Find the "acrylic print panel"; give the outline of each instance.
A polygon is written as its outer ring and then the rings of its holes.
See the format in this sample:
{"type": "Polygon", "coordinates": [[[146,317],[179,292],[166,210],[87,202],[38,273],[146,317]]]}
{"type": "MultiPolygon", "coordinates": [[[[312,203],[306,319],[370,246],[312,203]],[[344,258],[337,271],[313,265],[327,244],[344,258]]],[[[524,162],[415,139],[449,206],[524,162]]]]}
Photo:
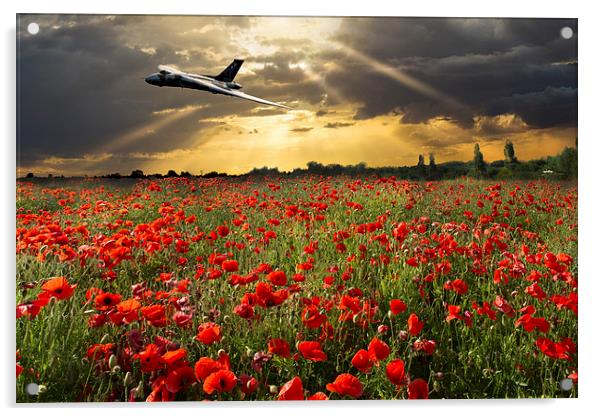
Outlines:
{"type": "Polygon", "coordinates": [[[18,15],[17,92],[16,393],[17,402],[410,399],[577,397],[577,19],[403,18],[68,15],[18,15]]]}

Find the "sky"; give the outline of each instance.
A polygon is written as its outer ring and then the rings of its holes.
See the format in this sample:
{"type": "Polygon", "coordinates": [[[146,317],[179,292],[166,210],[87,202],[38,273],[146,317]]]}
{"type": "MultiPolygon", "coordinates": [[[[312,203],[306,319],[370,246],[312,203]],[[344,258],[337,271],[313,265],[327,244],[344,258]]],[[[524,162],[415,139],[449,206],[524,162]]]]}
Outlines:
{"type": "Polygon", "coordinates": [[[557,154],[568,146],[574,146],[577,133],[577,19],[401,18],[193,16],[19,15],[17,31],[17,175],[96,175],[117,172],[127,175],[136,168],[148,173],[165,173],[170,169],[198,174],[214,171],[238,174],[263,166],[289,171],[313,161],[347,165],[363,162],[373,167],[415,165],[419,156],[433,153],[437,162],[471,160],[474,144],[478,142],[487,162],[503,159],[504,142],[511,140],[520,161],[557,154]],[[186,72],[216,75],[236,57],[246,60],[236,78],[246,93],[293,107],[292,111],[195,90],[151,86],[143,81],[161,64],[174,66],[186,72]],[[40,26],[37,35],[27,32],[32,21],[40,26]],[[560,34],[564,27],[573,29],[570,40],[560,34]]]}

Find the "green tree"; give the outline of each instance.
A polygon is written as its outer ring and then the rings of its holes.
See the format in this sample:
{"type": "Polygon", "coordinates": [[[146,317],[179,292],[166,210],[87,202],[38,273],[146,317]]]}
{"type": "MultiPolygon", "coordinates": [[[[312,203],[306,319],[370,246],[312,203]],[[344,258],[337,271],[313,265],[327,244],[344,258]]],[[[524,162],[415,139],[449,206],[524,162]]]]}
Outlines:
{"type": "Polygon", "coordinates": [[[132,171],[130,177],[133,178],[144,178],[145,176],[143,171],[139,169],[137,169],[132,171]]]}
{"type": "Polygon", "coordinates": [[[417,166],[417,170],[418,176],[422,178],[426,176],[426,168],[424,158],[425,157],[421,154],[420,153],[418,160],[417,166]]]}
{"type": "Polygon", "coordinates": [[[482,176],[486,171],[486,165],[484,160],[483,155],[480,150],[480,146],[477,142],[474,147],[474,157],[473,159],[474,169],[476,176],[482,176]]]}
{"type": "Polygon", "coordinates": [[[428,175],[430,179],[436,179],[437,177],[437,168],[435,160],[435,156],[432,152],[428,154],[430,155],[429,156],[428,175]]]}
{"type": "Polygon", "coordinates": [[[505,144],[504,151],[505,160],[505,164],[508,165],[514,164],[518,161],[515,155],[515,151],[513,145],[513,143],[509,140],[507,140],[505,144]]]}

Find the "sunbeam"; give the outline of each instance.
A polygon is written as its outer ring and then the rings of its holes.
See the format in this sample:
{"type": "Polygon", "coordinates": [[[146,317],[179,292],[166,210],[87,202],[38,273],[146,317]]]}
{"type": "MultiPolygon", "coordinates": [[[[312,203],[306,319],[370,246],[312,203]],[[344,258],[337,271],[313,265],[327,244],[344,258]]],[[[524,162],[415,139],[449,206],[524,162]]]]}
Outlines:
{"type": "Polygon", "coordinates": [[[99,151],[102,153],[111,153],[125,146],[142,139],[146,136],[156,131],[174,123],[179,120],[200,110],[207,107],[207,105],[197,105],[195,106],[188,106],[176,109],[171,108],[153,112],[153,116],[158,118],[157,120],[147,123],[119,136],[105,144],[99,151]]]}
{"type": "Polygon", "coordinates": [[[301,69],[309,80],[319,85],[326,93],[329,97],[333,97],[338,104],[345,102],[343,95],[334,87],[331,84],[327,83],[324,76],[317,73],[308,65],[304,63],[296,66],[301,69]]]}
{"type": "Polygon", "coordinates": [[[409,75],[400,69],[386,64],[371,57],[359,51],[341,43],[337,43],[336,46],[355,59],[372,67],[376,72],[380,73],[401,84],[425,96],[445,103],[456,108],[463,108],[466,106],[456,99],[447,95],[427,84],[409,75]]]}

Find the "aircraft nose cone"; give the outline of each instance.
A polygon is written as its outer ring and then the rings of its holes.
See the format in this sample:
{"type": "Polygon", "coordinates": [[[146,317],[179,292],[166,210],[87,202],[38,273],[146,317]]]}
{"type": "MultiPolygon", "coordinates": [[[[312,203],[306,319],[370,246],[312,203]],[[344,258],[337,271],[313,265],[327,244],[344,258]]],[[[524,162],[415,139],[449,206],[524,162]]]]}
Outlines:
{"type": "Polygon", "coordinates": [[[160,80],[158,76],[156,74],[152,74],[145,78],[145,82],[152,85],[158,85],[160,84],[160,80]]]}

